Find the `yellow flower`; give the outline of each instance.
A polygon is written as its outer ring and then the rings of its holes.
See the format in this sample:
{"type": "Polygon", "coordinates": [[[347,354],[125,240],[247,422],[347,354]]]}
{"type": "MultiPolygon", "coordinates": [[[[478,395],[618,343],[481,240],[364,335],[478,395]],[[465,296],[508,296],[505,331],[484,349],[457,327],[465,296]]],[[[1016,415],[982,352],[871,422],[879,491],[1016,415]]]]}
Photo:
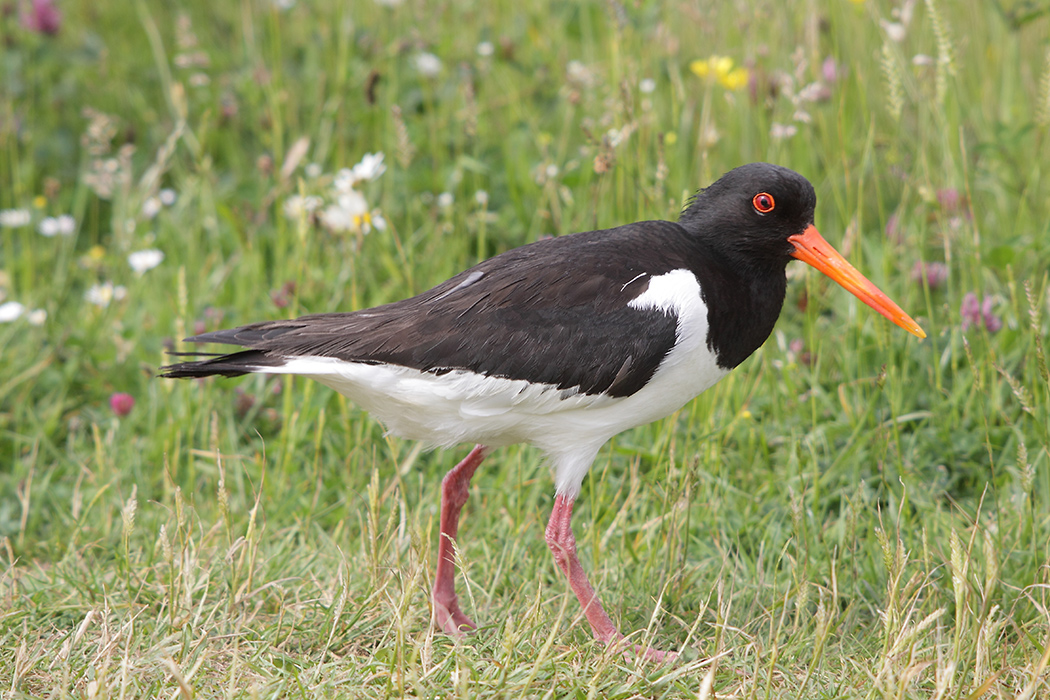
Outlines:
{"type": "Polygon", "coordinates": [[[707,59],[693,61],[690,65],[690,70],[699,77],[717,82],[725,88],[731,90],[737,90],[746,86],[749,79],[749,71],[745,68],[733,68],[733,60],[729,57],[713,55],[707,59]]]}
{"type": "Polygon", "coordinates": [[[87,252],[78,259],[78,263],[81,268],[92,270],[97,269],[101,266],[106,255],[105,249],[100,245],[94,245],[87,252]]]}
{"type": "Polygon", "coordinates": [[[728,73],[725,77],[719,79],[720,84],[727,89],[736,91],[747,86],[749,81],[749,71],[745,68],[738,68],[728,73]]]}
{"type": "Polygon", "coordinates": [[[42,209],[46,206],[47,202],[47,198],[42,195],[37,195],[33,200],[33,206],[38,209],[42,209]]]}
{"type": "Polygon", "coordinates": [[[712,77],[718,79],[727,75],[732,68],[733,62],[731,58],[722,56],[713,55],[705,60],[695,60],[690,65],[691,71],[699,77],[704,78],[712,77]]]}

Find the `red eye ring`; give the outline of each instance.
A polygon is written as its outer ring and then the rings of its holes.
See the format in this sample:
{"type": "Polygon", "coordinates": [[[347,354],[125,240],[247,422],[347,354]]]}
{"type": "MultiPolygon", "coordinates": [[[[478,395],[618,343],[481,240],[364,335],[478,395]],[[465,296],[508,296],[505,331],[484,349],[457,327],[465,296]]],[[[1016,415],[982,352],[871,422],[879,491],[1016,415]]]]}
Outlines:
{"type": "Polygon", "coordinates": [[[754,195],[752,202],[755,209],[758,213],[765,214],[771,212],[775,207],[775,200],[768,192],[762,192],[754,195]]]}

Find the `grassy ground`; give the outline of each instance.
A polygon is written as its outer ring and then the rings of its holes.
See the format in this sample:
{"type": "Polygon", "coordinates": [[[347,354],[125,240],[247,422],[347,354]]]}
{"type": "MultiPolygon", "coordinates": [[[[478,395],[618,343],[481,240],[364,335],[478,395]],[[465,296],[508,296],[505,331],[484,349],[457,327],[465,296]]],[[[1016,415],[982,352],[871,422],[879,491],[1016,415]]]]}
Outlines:
{"type": "Polygon", "coordinates": [[[153,2],[64,2],[57,35],[27,29],[16,11],[0,17],[0,211],[0,304],[0,387],[0,692],[6,697],[451,697],[1030,698],[1050,696],[1050,384],[1046,359],[1050,318],[1050,60],[1046,3],[735,2],[731,3],[505,2],[153,2]],[[477,476],[461,530],[464,609],[485,627],[465,644],[430,631],[428,602],[441,474],[467,450],[428,453],[395,438],[332,391],[301,380],[158,381],[153,373],[190,332],[300,313],[357,308],[414,294],[490,254],[540,238],[648,218],[674,218],[687,196],[733,166],[756,159],[788,164],[818,187],[817,227],[930,332],[920,343],[818,276],[795,267],[784,315],[769,343],[730,377],[669,419],[619,435],[599,456],[576,509],[581,555],[616,622],[662,648],[684,649],[684,661],[663,667],[627,660],[594,644],[541,538],[553,491],[539,453],[528,447],[499,450],[477,476]],[[334,230],[333,175],[380,151],[387,171],[358,184],[376,231],[334,230]],[[165,254],[159,265],[136,273],[127,256],[148,249],[165,254]]]}

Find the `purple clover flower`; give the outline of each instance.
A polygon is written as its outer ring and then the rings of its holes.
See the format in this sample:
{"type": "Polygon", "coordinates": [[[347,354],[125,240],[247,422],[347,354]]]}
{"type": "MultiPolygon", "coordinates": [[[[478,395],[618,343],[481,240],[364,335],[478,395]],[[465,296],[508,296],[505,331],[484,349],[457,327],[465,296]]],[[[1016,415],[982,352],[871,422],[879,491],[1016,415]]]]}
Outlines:
{"type": "Polygon", "coordinates": [[[969,292],[964,297],[960,307],[960,314],[962,318],[961,328],[964,332],[972,326],[978,326],[983,323],[989,333],[995,333],[1002,328],[1002,320],[992,311],[996,300],[991,296],[985,296],[981,302],[974,292],[969,292]]]}
{"type": "Polygon", "coordinates": [[[22,13],[21,22],[24,28],[48,36],[54,36],[60,31],[62,20],[62,14],[58,9],[54,0],[32,0],[30,8],[22,13]]]}
{"type": "Polygon", "coordinates": [[[921,285],[924,281],[928,285],[930,289],[938,289],[943,285],[948,276],[948,269],[947,265],[941,262],[935,262],[925,263],[917,260],[912,269],[911,276],[914,282],[921,285]]]}

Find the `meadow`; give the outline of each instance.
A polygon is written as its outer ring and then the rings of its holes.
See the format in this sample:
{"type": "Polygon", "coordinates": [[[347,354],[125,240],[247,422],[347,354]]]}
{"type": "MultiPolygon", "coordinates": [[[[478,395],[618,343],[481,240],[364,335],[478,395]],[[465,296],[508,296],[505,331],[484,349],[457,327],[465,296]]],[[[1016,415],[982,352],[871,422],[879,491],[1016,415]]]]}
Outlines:
{"type": "Polygon", "coordinates": [[[3,698],[132,697],[1010,698],[1050,698],[1050,7],[1045,2],[847,1],[778,2],[270,0],[93,3],[7,2],[0,17],[0,688],[3,698]],[[394,437],[338,394],[305,379],[160,380],[155,373],[191,333],[305,313],[356,309],[413,295],[490,255],[542,238],[647,219],[675,219],[690,195],[734,166],[764,159],[805,174],[818,190],[816,224],[825,237],[928,331],[923,342],[896,328],[815,271],[793,263],[784,313],[767,344],[722,382],[668,419],[621,434],[603,449],[583,487],[574,520],[581,557],[615,622],[638,642],[683,651],[675,664],[650,664],[596,644],[542,537],[554,489],[541,455],[530,446],[499,449],[475,476],[460,531],[460,600],[482,629],[462,642],[432,631],[429,602],[442,474],[469,449],[427,451],[394,437]]]}

